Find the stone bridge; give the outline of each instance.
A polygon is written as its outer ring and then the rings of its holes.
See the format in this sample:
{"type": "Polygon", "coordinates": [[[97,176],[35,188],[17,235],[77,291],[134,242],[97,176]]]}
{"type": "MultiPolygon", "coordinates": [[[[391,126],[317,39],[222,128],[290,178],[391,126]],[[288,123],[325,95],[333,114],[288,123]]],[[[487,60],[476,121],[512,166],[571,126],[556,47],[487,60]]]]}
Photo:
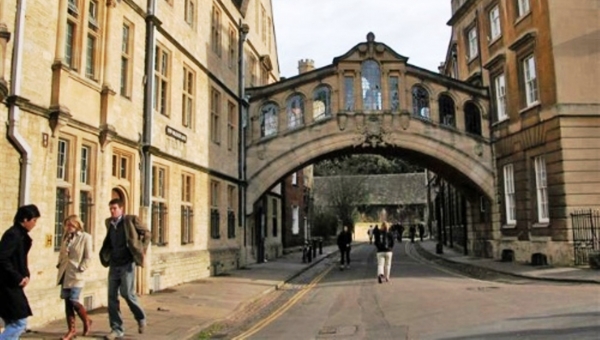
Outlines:
{"type": "Polygon", "coordinates": [[[487,89],[473,86],[409,64],[407,58],[398,54],[385,44],[376,41],[370,32],[366,42],[360,43],[345,54],[334,59],[332,64],[262,87],[248,89],[249,100],[248,125],[246,132],[246,177],[248,181],[246,207],[248,215],[253,212],[253,204],[266,192],[287,175],[318,160],[342,153],[374,153],[398,156],[429,169],[456,186],[474,192],[491,200],[494,196],[494,166],[488,121],[489,103],[487,89]]]}

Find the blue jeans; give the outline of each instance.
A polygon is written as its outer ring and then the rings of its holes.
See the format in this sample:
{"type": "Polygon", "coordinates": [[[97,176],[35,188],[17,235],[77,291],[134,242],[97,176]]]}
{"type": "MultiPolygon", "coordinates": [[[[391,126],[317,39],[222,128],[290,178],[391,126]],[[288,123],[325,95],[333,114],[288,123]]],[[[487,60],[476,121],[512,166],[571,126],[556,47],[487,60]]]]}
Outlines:
{"type": "Polygon", "coordinates": [[[140,304],[135,291],[135,264],[131,263],[123,266],[110,266],[109,270],[108,295],[108,309],[110,326],[112,330],[120,335],[124,335],[123,323],[118,295],[119,293],[125,300],[138,323],[145,324],[146,318],[145,312],[140,304]]]}
{"type": "Polygon", "coordinates": [[[14,320],[3,320],[5,324],[5,329],[0,335],[0,340],[18,340],[21,334],[26,330],[27,321],[26,317],[22,319],[14,320]]]}

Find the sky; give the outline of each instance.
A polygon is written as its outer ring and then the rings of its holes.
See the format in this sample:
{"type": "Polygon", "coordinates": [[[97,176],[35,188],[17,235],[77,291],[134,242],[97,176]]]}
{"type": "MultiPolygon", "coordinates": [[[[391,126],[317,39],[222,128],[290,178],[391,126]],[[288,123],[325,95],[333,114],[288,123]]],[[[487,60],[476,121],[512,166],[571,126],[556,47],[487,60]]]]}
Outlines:
{"type": "Polygon", "coordinates": [[[367,33],[374,32],[376,41],[384,43],[400,54],[409,58],[408,63],[437,72],[437,67],[444,60],[452,29],[445,24],[451,17],[450,0],[272,0],[274,15],[275,31],[279,56],[280,76],[291,77],[298,73],[297,66],[300,59],[313,59],[317,68],[331,64],[334,58],[344,54],[357,44],[366,41],[367,33]]]}

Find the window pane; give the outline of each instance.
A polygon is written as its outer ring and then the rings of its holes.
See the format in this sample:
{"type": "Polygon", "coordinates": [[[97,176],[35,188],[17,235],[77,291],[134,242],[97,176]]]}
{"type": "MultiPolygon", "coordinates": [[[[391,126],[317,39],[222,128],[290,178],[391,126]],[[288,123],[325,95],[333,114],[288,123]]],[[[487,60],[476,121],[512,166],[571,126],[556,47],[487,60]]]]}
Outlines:
{"type": "Polygon", "coordinates": [[[301,95],[294,95],[288,99],[287,106],[288,128],[292,129],[297,127],[303,125],[304,121],[304,103],[303,99],[301,95]]]}
{"type": "Polygon", "coordinates": [[[331,115],[330,95],[330,91],[329,87],[321,86],[314,91],[313,98],[313,119],[316,120],[327,117],[331,115]]]}
{"type": "Polygon", "coordinates": [[[390,109],[391,111],[396,112],[400,110],[399,88],[399,78],[395,76],[391,76],[390,78],[389,76],[389,91],[390,109]]]}
{"type": "Polygon", "coordinates": [[[361,71],[362,75],[362,82],[363,110],[381,110],[381,80],[379,64],[373,60],[367,60],[363,62],[361,71]]]}
{"type": "Polygon", "coordinates": [[[345,103],[345,110],[349,111],[353,111],[354,109],[354,78],[347,75],[344,79],[344,83],[345,103]]]}

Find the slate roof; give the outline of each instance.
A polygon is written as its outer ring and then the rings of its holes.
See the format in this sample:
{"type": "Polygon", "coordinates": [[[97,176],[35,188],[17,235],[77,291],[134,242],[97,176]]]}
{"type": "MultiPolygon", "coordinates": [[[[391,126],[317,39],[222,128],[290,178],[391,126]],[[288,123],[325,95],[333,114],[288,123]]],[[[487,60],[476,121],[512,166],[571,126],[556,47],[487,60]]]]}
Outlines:
{"type": "MultiPolygon", "coordinates": [[[[398,205],[427,204],[426,176],[424,172],[422,173],[394,174],[382,175],[363,175],[345,176],[352,182],[358,183],[363,182],[368,191],[367,201],[361,204],[376,205],[398,205]]],[[[326,196],[324,196],[327,189],[330,184],[337,176],[329,176],[325,177],[314,177],[314,190],[315,204],[321,205],[326,196]]]]}

